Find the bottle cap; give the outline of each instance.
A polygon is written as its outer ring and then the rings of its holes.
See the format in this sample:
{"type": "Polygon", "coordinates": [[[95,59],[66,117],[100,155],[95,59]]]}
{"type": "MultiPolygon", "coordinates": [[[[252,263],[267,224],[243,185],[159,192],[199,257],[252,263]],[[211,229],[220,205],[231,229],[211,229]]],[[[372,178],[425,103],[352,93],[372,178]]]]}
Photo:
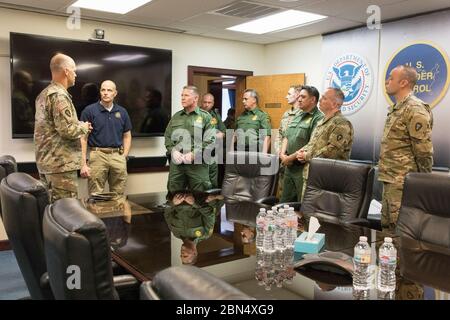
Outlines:
{"type": "Polygon", "coordinates": [[[284,205],[283,206],[284,209],[288,209],[289,207],[290,206],[286,204],[284,205]]]}
{"type": "Polygon", "coordinates": [[[388,243],[392,243],[392,238],[390,237],[386,237],[385,236],[384,241],[388,243]]]}
{"type": "Polygon", "coordinates": [[[266,212],[266,209],[264,208],[260,208],[260,210],[258,211],[262,212],[266,212]]]}
{"type": "Polygon", "coordinates": [[[363,242],[367,242],[367,240],[368,240],[366,236],[360,236],[359,240],[363,242]]]}

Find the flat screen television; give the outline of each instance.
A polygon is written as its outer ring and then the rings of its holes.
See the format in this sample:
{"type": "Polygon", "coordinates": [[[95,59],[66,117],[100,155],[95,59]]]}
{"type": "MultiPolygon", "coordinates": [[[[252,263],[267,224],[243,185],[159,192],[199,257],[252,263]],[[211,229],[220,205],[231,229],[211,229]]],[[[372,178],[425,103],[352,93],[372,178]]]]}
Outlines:
{"type": "Polygon", "coordinates": [[[11,78],[12,134],[13,138],[28,138],[33,136],[34,128],[35,100],[37,96],[51,81],[49,63],[52,56],[57,53],[63,53],[72,57],[77,65],[77,76],[75,86],[68,89],[79,117],[86,106],[99,100],[99,90],[101,82],[105,80],[111,80],[116,83],[118,94],[115,100],[118,104],[126,108],[131,119],[133,136],[162,136],[171,114],[172,51],[161,49],[112,44],[105,42],[79,41],[36,35],[16,33],[10,33],[11,78]]]}

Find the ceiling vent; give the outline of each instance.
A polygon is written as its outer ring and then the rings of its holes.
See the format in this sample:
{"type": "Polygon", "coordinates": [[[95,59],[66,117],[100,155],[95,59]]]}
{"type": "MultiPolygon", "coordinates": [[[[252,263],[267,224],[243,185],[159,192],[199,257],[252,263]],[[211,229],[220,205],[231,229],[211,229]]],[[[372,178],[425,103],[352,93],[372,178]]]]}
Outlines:
{"type": "Polygon", "coordinates": [[[253,19],[277,13],[283,10],[281,8],[273,7],[260,4],[257,4],[245,1],[240,1],[231,4],[219,9],[210,12],[208,13],[228,16],[237,17],[249,19],[253,19]]]}

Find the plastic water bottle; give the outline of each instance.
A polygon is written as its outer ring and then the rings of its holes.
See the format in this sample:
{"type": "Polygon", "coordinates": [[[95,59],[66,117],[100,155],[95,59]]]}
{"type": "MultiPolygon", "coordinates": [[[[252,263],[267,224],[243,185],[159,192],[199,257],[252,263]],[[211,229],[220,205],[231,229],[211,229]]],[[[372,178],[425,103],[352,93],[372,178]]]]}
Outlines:
{"type": "Polygon", "coordinates": [[[263,262],[263,255],[264,237],[266,225],[266,209],[264,208],[260,208],[259,212],[256,218],[256,240],[255,238],[256,244],[256,259],[258,264],[262,264],[263,262]]]}
{"type": "Polygon", "coordinates": [[[288,248],[292,248],[294,247],[294,243],[297,237],[297,232],[298,224],[297,215],[294,210],[295,209],[291,207],[287,209],[286,220],[287,229],[285,239],[285,246],[288,248]]]}
{"type": "Polygon", "coordinates": [[[353,263],[354,267],[353,280],[353,290],[367,290],[371,288],[370,274],[369,267],[371,260],[371,250],[370,246],[367,241],[367,237],[361,236],[359,239],[359,241],[354,248],[354,252],[353,263]]]}
{"type": "Polygon", "coordinates": [[[284,243],[285,243],[286,227],[287,227],[286,222],[285,210],[283,209],[279,209],[277,214],[275,223],[276,227],[275,232],[275,240],[274,238],[275,245],[275,249],[277,250],[284,251],[285,248],[284,243]]]}
{"type": "Polygon", "coordinates": [[[274,237],[275,225],[274,215],[272,210],[268,210],[266,216],[266,227],[264,232],[263,249],[263,266],[265,274],[264,282],[266,290],[270,290],[272,285],[274,282],[275,271],[274,267],[275,249],[274,237]]]}
{"type": "Polygon", "coordinates": [[[386,236],[382,245],[379,250],[379,259],[378,284],[378,289],[381,291],[395,291],[396,285],[396,277],[395,272],[397,260],[397,251],[395,247],[392,242],[392,238],[386,236]]]}

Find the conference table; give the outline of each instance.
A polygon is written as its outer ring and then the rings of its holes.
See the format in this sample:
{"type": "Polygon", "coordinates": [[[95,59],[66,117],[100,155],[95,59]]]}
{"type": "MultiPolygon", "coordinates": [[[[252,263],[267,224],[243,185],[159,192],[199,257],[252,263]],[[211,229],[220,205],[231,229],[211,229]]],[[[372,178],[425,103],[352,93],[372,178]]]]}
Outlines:
{"type": "MultiPolygon", "coordinates": [[[[198,258],[195,265],[226,281],[256,299],[397,299],[418,298],[414,294],[416,286],[422,289],[425,299],[450,299],[450,285],[436,282],[436,274],[430,282],[425,275],[415,282],[402,278],[406,284],[397,294],[383,294],[374,289],[363,292],[354,292],[351,283],[351,277],[324,271],[298,268],[292,280],[280,287],[274,286],[268,291],[255,280],[256,256],[255,242],[246,243],[240,234],[247,226],[228,220],[223,208],[217,216],[214,231],[210,237],[198,243],[198,258]]],[[[166,206],[166,193],[147,193],[128,196],[109,201],[85,202],[86,207],[105,223],[110,241],[113,260],[140,281],[151,280],[156,273],[171,266],[181,265],[180,250],[182,242],[172,234],[164,218],[164,210],[166,206]]],[[[318,232],[326,234],[323,252],[336,252],[352,257],[354,247],[360,236],[366,236],[372,248],[372,271],[376,272],[376,253],[385,236],[392,237],[397,248],[401,251],[401,242],[397,235],[354,225],[319,219],[321,226],[318,232]]],[[[302,254],[294,253],[294,265],[303,259],[302,254]]],[[[301,216],[300,221],[307,225],[308,220],[301,216]]],[[[416,266],[402,266],[407,269],[416,266]]],[[[398,268],[402,267],[400,258],[398,268]]]]}

